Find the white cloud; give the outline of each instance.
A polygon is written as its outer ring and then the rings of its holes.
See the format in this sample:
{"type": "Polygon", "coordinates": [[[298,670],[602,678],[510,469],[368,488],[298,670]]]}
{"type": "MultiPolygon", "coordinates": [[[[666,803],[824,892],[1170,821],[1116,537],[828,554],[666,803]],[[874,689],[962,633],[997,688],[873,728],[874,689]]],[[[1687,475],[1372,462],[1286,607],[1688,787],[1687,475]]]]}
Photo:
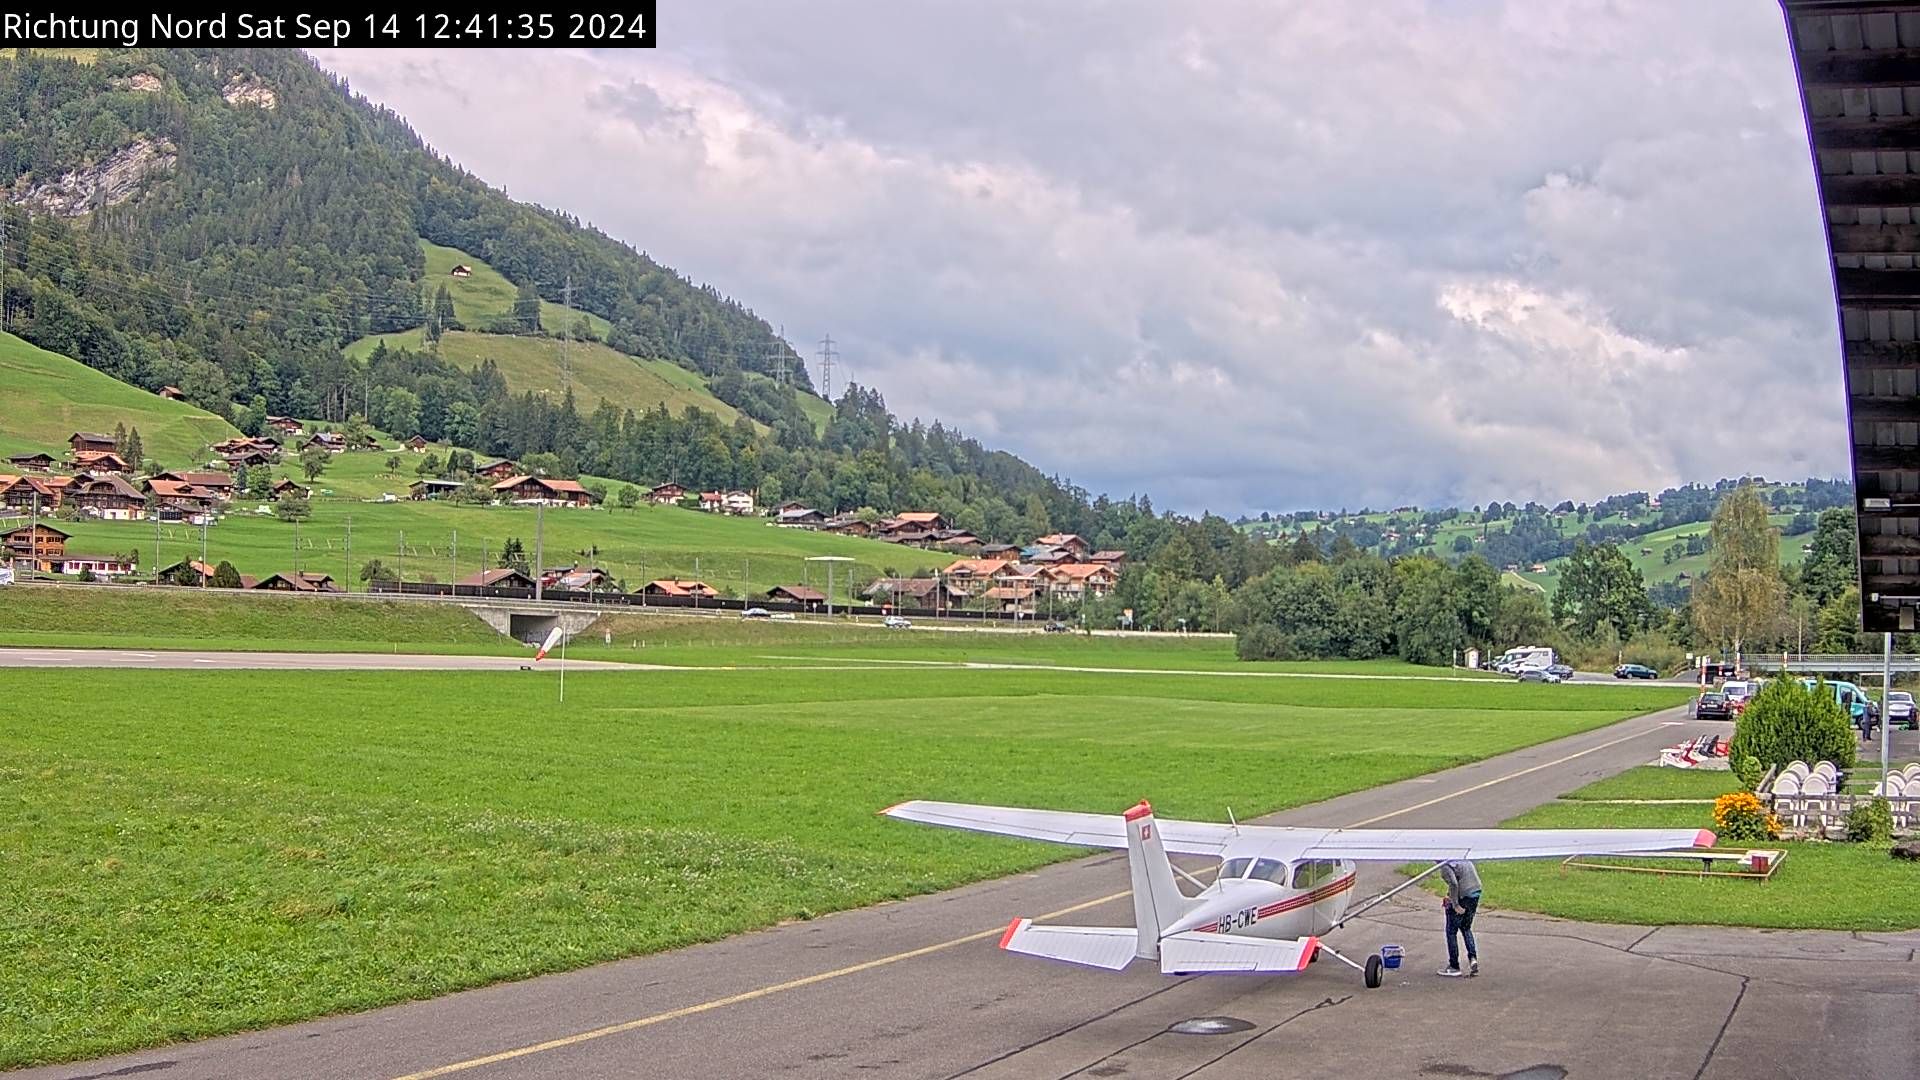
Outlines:
{"type": "Polygon", "coordinates": [[[568,209],[783,323],[802,350],[831,330],[853,378],[879,387],[898,412],[951,422],[1098,491],[1153,493],[1157,505],[1228,512],[1313,505],[1598,495],[1747,471],[1801,476],[1844,469],[1844,426],[1831,302],[1799,108],[1777,9],[1734,0],[1676,6],[1654,0],[1462,4],[1400,0],[1354,5],[1222,4],[1194,13],[1146,3],[916,5],[851,0],[805,7],[715,2],[681,14],[652,53],[319,53],[361,91],[402,111],[437,147],[517,196],[568,209]]]}

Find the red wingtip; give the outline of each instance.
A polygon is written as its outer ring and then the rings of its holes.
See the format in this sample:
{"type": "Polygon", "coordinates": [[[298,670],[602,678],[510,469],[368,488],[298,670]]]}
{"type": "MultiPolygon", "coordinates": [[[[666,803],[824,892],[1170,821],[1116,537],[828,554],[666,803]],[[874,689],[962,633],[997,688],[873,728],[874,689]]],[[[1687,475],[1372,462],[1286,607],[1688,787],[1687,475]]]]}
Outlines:
{"type": "Polygon", "coordinates": [[[893,804],[876,812],[877,815],[882,816],[890,814],[893,810],[897,809],[901,806],[905,805],[905,801],[893,804]]]}
{"type": "Polygon", "coordinates": [[[1152,814],[1152,807],[1147,800],[1143,799],[1124,813],[1125,820],[1130,821],[1152,814]]]}
{"type": "Polygon", "coordinates": [[[1305,971],[1319,948],[1319,942],[1317,936],[1308,936],[1306,940],[1307,946],[1302,952],[1301,957],[1297,971],[1305,971]]]}
{"type": "Polygon", "coordinates": [[[1698,848],[1709,848],[1713,847],[1717,839],[1716,835],[1711,829],[1701,829],[1695,836],[1694,846],[1698,848]]]}
{"type": "Polygon", "coordinates": [[[1006,949],[1010,941],[1023,924],[1030,921],[1020,917],[1016,917],[1010,922],[999,943],[999,948],[1006,949]]]}

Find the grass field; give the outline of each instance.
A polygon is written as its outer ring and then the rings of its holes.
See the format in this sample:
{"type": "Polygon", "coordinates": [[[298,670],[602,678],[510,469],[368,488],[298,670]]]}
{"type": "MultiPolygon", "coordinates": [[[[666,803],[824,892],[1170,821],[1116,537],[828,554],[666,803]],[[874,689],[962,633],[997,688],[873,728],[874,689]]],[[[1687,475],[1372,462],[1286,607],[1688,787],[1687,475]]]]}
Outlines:
{"type": "MultiPolygon", "coordinates": [[[[1683,542],[1690,536],[1705,536],[1710,530],[1710,522],[1698,522],[1653,532],[1619,544],[1621,550],[1641,573],[1647,584],[1677,580],[1681,572],[1693,579],[1700,577],[1708,568],[1710,556],[1706,554],[1682,557],[1669,563],[1664,560],[1664,551],[1677,541],[1683,542]]],[[[1797,567],[1806,559],[1801,547],[1811,540],[1811,534],[1789,536],[1783,535],[1779,538],[1780,562],[1785,567],[1797,567]]],[[[1557,589],[1560,569],[1565,563],[1564,558],[1548,562],[1545,573],[1523,573],[1525,579],[1541,586],[1550,594],[1557,589]]],[[[1790,522],[1792,514],[1772,514],[1769,521],[1776,529],[1781,528],[1790,522]]]]}
{"type": "Polygon", "coordinates": [[[71,1058],[354,1009],[721,937],[741,930],[1025,869],[1072,854],[1049,846],[906,827],[873,811],[908,796],[1114,810],[1148,794],[1170,816],[1219,818],[1229,806],[1243,816],[1387,782],[1593,727],[1669,702],[1659,689],[890,668],[882,670],[575,673],[560,707],[549,675],[516,673],[87,672],[0,671],[0,696],[33,706],[0,713],[0,878],[9,884],[0,930],[0,1067],[71,1058]]]}
{"type": "MultiPolygon", "coordinates": [[[[1479,864],[1488,907],[1536,911],[1571,919],[1645,925],[1707,925],[1867,931],[1905,930],[1920,926],[1920,877],[1909,865],[1890,860],[1886,845],[1799,842],[1765,846],[1783,846],[1789,853],[1771,879],[1763,883],[1748,880],[1565,869],[1556,861],[1479,864]]],[[[1604,799],[1709,799],[1739,786],[1730,774],[1643,767],[1590,786],[1505,823],[1517,827],[1635,827],[1712,828],[1711,805],[1634,805],[1597,801],[1604,799]]],[[[1664,863],[1671,868],[1691,869],[1693,865],[1664,863]]]]}
{"type": "MultiPolygon", "coordinates": [[[[825,584],[824,566],[803,561],[812,555],[838,555],[856,560],[835,568],[835,596],[844,601],[849,580],[863,586],[889,568],[902,574],[949,564],[954,556],[872,540],[774,527],[764,518],[730,517],[644,504],[633,511],[611,508],[553,510],[545,513],[545,566],[590,562],[628,582],[630,588],[659,577],[699,577],[731,595],[761,592],[776,584],[825,584]]],[[[409,580],[449,581],[494,564],[507,537],[521,539],[531,559],[535,544],[535,509],[405,500],[418,457],[403,452],[401,472],[386,472],[387,453],[342,453],[314,483],[311,520],[298,526],[298,569],[330,573],[359,590],[358,571],[371,558],[401,568],[409,580]],[[383,492],[400,494],[398,502],[374,502],[383,492]],[[348,519],[351,523],[351,560],[348,551],[348,519]]],[[[207,531],[207,554],[211,561],[231,560],[242,573],[258,576],[296,569],[295,526],[252,512],[258,504],[236,499],[234,510],[207,531]]],[[[80,553],[137,553],[142,569],[200,555],[200,529],[177,525],[87,520],[57,524],[73,535],[67,550],[80,553]]]]}
{"type": "MultiPolygon", "coordinates": [[[[430,301],[441,284],[446,284],[458,320],[467,327],[483,328],[495,319],[511,315],[517,292],[515,285],[483,260],[460,249],[440,245],[421,239],[418,243],[426,261],[423,286],[430,301]],[[451,277],[450,270],[461,263],[473,270],[470,278],[451,277]]],[[[604,341],[612,327],[604,318],[586,311],[543,300],[541,304],[541,328],[549,333],[570,330],[579,318],[587,318],[593,337],[604,341]]]]}
{"type": "Polygon", "coordinates": [[[207,444],[238,434],[225,420],[182,402],[169,400],[121,382],[65,356],[43,350],[11,334],[0,334],[0,397],[7,405],[0,413],[0,455],[38,451],[65,454],[69,435],[78,430],[113,432],[116,421],[139,429],[146,454],[170,467],[183,467],[198,459],[207,444]]]}

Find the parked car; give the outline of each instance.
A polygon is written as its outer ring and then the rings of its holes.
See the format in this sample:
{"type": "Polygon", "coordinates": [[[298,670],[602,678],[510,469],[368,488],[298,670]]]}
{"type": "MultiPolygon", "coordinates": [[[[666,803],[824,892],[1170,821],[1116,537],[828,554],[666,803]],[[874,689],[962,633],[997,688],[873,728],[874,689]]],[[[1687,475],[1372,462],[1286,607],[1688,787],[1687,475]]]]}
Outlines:
{"type": "Polygon", "coordinates": [[[1700,719],[1730,720],[1733,716],[1733,710],[1730,702],[1726,695],[1718,691],[1709,691],[1699,695],[1696,701],[1694,711],[1695,718],[1700,719]]]}
{"type": "Polygon", "coordinates": [[[767,609],[759,607],[751,607],[743,610],[741,617],[747,619],[766,618],[770,618],[771,614],[767,609]]]}
{"type": "Polygon", "coordinates": [[[1920,729],[1920,709],[1916,709],[1916,704],[1911,692],[1894,690],[1888,693],[1885,709],[1886,722],[1890,725],[1899,725],[1911,729],[1920,729]]]}
{"type": "Polygon", "coordinates": [[[1622,664],[1614,669],[1613,676],[1619,679],[1653,679],[1658,677],[1658,673],[1652,668],[1638,664],[1622,664]]]}
{"type": "Polygon", "coordinates": [[[771,614],[770,618],[777,621],[794,621],[796,618],[795,614],[788,612],[779,612],[771,614]]]}
{"type": "Polygon", "coordinates": [[[911,621],[902,616],[893,615],[883,618],[883,625],[889,629],[907,629],[911,627],[911,621]]]}
{"type": "Polygon", "coordinates": [[[1048,622],[1044,627],[1044,631],[1048,633],[1063,633],[1070,632],[1071,628],[1067,623],[1056,620],[1048,622]]]}
{"type": "Polygon", "coordinates": [[[1516,676],[1518,681],[1525,682],[1560,683],[1564,681],[1564,677],[1554,671],[1553,667],[1529,667],[1519,671],[1516,676]]]}
{"type": "Polygon", "coordinates": [[[1571,679],[1574,674],[1574,669],[1569,665],[1562,663],[1557,663],[1549,665],[1547,669],[1548,673],[1558,676],[1560,680],[1566,680],[1571,679]]]}

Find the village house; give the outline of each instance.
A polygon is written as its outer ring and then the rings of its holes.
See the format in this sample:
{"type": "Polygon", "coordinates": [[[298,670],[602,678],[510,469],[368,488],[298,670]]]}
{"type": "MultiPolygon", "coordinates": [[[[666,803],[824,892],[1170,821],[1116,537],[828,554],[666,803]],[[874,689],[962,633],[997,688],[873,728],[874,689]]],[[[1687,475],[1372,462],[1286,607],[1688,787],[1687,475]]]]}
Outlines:
{"type": "Polygon", "coordinates": [[[174,563],[156,570],[154,580],[156,584],[184,584],[191,583],[197,586],[209,585],[216,572],[216,567],[196,559],[183,559],[174,563]]]}
{"type": "Polygon", "coordinates": [[[0,475],[0,505],[24,513],[50,513],[57,509],[60,502],[61,492],[41,478],[26,476],[0,475]]]}
{"type": "Polygon", "coordinates": [[[288,478],[282,478],[269,489],[270,496],[276,500],[289,497],[299,499],[305,499],[310,498],[311,493],[310,489],[288,478]]]}
{"type": "Polygon", "coordinates": [[[177,386],[169,385],[164,385],[158,390],[158,395],[165,399],[178,401],[184,399],[184,394],[177,386]]]}
{"type": "Polygon", "coordinates": [[[535,587],[535,583],[531,577],[514,568],[496,568],[482,571],[459,579],[453,583],[457,591],[463,588],[479,589],[486,588],[509,588],[531,590],[535,587]]]}
{"type": "Polygon", "coordinates": [[[109,453],[116,452],[118,448],[114,436],[100,433],[84,432],[76,432],[71,434],[68,441],[72,454],[91,453],[109,453]]]}
{"type": "Polygon", "coordinates": [[[962,529],[950,529],[936,532],[930,535],[931,546],[956,553],[967,553],[976,551],[979,545],[979,538],[972,532],[962,529]]]}
{"type": "Polygon", "coordinates": [[[826,599],[825,593],[804,585],[779,585],[768,590],[767,595],[768,600],[793,602],[805,605],[809,608],[824,603],[826,599]]]}
{"type": "Polygon", "coordinates": [[[80,451],[72,455],[73,464],[77,470],[88,472],[104,472],[126,474],[132,471],[127,462],[116,452],[80,451]]]}
{"type": "Polygon", "coordinates": [[[458,493],[464,486],[462,482],[449,479],[424,479],[409,485],[409,498],[415,501],[421,501],[451,497],[458,493]]]}
{"type": "Polygon", "coordinates": [[[1071,598],[1087,596],[1097,599],[1106,596],[1115,585],[1116,575],[1110,566],[1093,563],[1067,563],[1047,567],[1040,574],[1046,580],[1053,595],[1071,598]]]}
{"type": "Polygon", "coordinates": [[[457,278],[470,278],[472,275],[471,267],[465,264],[457,264],[451,268],[449,272],[450,276],[457,278]]]}
{"type": "Polygon", "coordinates": [[[494,484],[491,489],[497,501],[514,505],[541,506],[590,507],[594,504],[591,494],[577,481],[527,476],[514,476],[494,484]]]}
{"type": "Polygon", "coordinates": [[[69,553],[61,558],[57,572],[70,575],[89,573],[98,578],[110,578],[134,573],[137,568],[137,559],[126,556],[75,554],[69,553]]]}
{"type": "Polygon", "coordinates": [[[305,593],[339,593],[344,591],[329,574],[307,572],[274,573],[260,579],[249,588],[270,591],[285,591],[305,593]]]}
{"type": "Polygon", "coordinates": [[[669,482],[655,486],[648,491],[646,497],[648,501],[657,505],[676,505],[686,497],[687,491],[683,486],[676,483],[669,482]]]}
{"type": "Polygon", "coordinates": [[[1124,566],[1128,554],[1123,550],[1105,550],[1093,552],[1087,557],[1086,562],[1100,563],[1112,566],[1117,570],[1124,566]]]}
{"type": "Polygon", "coordinates": [[[145,519],[146,499],[142,492],[120,475],[109,473],[77,475],[66,493],[66,500],[90,516],[105,520],[126,521],[145,519]]]}
{"type": "Polygon", "coordinates": [[[724,493],[720,491],[704,491],[699,494],[699,509],[704,512],[713,513],[720,512],[724,504],[724,493]]]}
{"type": "Polygon", "coordinates": [[[723,496],[721,508],[724,513],[737,516],[747,516],[755,513],[755,500],[752,492],[736,489],[727,491],[723,496]]]}
{"type": "Polygon", "coordinates": [[[1035,541],[1035,545],[1045,547],[1063,549],[1069,552],[1074,561],[1085,561],[1092,550],[1090,544],[1078,534],[1061,534],[1057,533],[1039,537],[1035,541]]]}
{"type": "Polygon", "coordinates": [[[840,515],[826,521],[820,526],[820,530],[853,536],[869,537],[875,534],[876,526],[851,515],[840,515]]]}
{"type": "Polygon", "coordinates": [[[1017,545],[997,543],[993,544],[982,544],[976,553],[979,558],[1012,560],[1017,557],[1020,549],[1017,545]]]}
{"type": "Polygon", "coordinates": [[[235,479],[231,473],[211,470],[171,471],[156,473],[152,480],[172,480],[202,489],[218,500],[224,502],[232,498],[235,491],[235,479]]]}
{"type": "Polygon", "coordinates": [[[46,523],[41,522],[18,527],[0,534],[0,549],[11,564],[50,573],[56,572],[65,554],[65,545],[71,534],[46,523]]]}
{"type": "Polygon", "coordinates": [[[659,579],[649,582],[639,590],[640,595],[647,597],[711,599],[719,596],[719,592],[705,582],[694,580],[684,581],[677,579],[659,579]]]}
{"type": "Polygon", "coordinates": [[[344,452],[348,446],[346,437],[342,434],[337,432],[320,432],[311,436],[299,445],[299,450],[304,451],[317,447],[326,451],[331,454],[338,454],[344,452]]]}
{"type": "Polygon", "coordinates": [[[933,610],[963,606],[967,597],[948,586],[941,578],[929,577],[925,578],[877,578],[862,594],[877,603],[903,607],[933,610]]]}
{"type": "Polygon", "coordinates": [[[901,538],[896,542],[910,542],[924,539],[927,535],[951,528],[950,523],[941,513],[929,511],[908,511],[882,521],[878,531],[883,538],[890,539],[901,538]]]}
{"type": "Polygon", "coordinates": [[[958,560],[948,565],[940,574],[955,592],[964,596],[974,595],[991,586],[994,576],[1013,564],[1008,560],[978,558],[958,560]]]}
{"type": "Polygon", "coordinates": [[[52,456],[43,452],[13,455],[9,457],[9,463],[14,467],[24,470],[47,472],[52,470],[58,462],[52,456]]]}
{"type": "Polygon", "coordinates": [[[265,422],[267,426],[282,433],[285,437],[296,438],[306,434],[303,424],[296,419],[284,416],[268,416],[265,422]]]}
{"type": "Polygon", "coordinates": [[[180,480],[166,479],[155,477],[144,482],[145,491],[155,499],[158,515],[164,520],[181,514],[196,517],[210,514],[218,498],[212,491],[180,480]],[[166,514],[168,510],[176,511],[174,515],[166,514]]]}
{"type": "Polygon", "coordinates": [[[269,466],[274,459],[271,455],[256,449],[248,450],[224,455],[224,460],[228,468],[235,472],[250,468],[269,466]]]}
{"type": "Polygon", "coordinates": [[[781,508],[774,521],[779,527],[816,530],[822,527],[828,519],[819,511],[809,507],[797,506],[792,508],[781,508]]]}
{"type": "Polygon", "coordinates": [[[605,592],[618,591],[614,577],[600,568],[575,565],[571,567],[549,568],[542,575],[542,588],[581,592],[605,592]]]}
{"type": "Polygon", "coordinates": [[[989,610],[1019,616],[1031,617],[1035,610],[1034,602],[1039,590],[1030,586],[997,586],[986,591],[982,598],[989,603],[989,610]]]}
{"type": "Polygon", "coordinates": [[[1023,548],[1020,556],[1022,561],[1040,564],[1052,564],[1072,562],[1074,558],[1070,550],[1063,547],[1035,544],[1023,548]]]}
{"type": "Polygon", "coordinates": [[[422,436],[417,434],[403,442],[404,447],[413,453],[425,453],[431,444],[422,436]]]}
{"type": "Polygon", "coordinates": [[[510,479],[523,475],[519,466],[509,459],[495,459],[478,465],[475,470],[475,475],[489,479],[498,480],[510,479]]]}

